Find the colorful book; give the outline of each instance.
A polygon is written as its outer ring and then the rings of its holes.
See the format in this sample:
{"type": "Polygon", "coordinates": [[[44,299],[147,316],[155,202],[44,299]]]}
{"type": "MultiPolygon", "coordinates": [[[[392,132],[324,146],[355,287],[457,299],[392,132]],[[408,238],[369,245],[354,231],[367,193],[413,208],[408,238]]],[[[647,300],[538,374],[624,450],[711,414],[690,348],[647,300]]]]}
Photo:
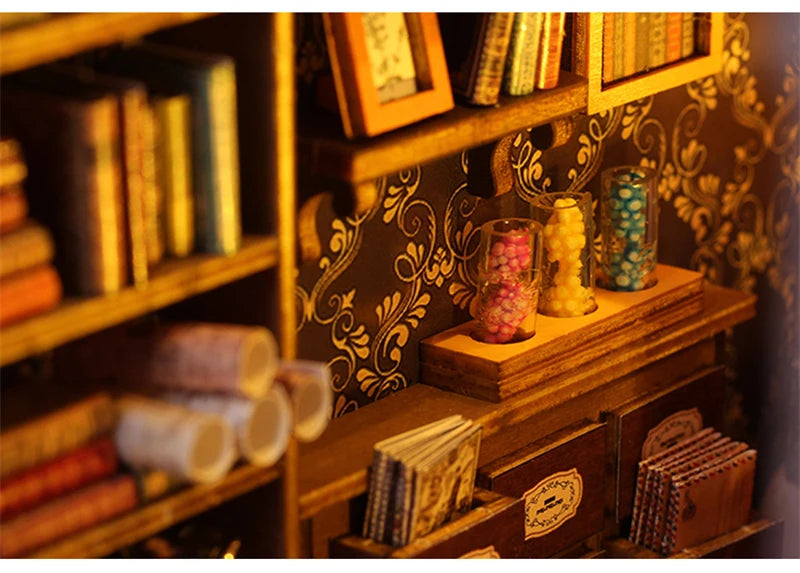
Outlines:
{"type": "Polygon", "coordinates": [[[480,14],[460,13],[440,13],[438,16],[453,92],[469,104],[490,106],[498,102],[503,77],[503,73],[514,21],[514,13],[484,13],[480,14]]]}
{"type": "Polygon", "coordinates": [[[126,475],[112,478],[57,499],[7,522],[0,523],[0,556],[7,558],[23,557],[32,551],[66,536],[103,522],[134,508],[137,504],[136,485],[133,477],[126,475]]]}
{"type": "Polygon", "coordinates": [[[185,94],[153,97],[152,104],[156,125],[156,171],[159,188],[163,191],[164,212],[165,248],[168,255],[174,257],[185,257],[193,251],[195,239],[194,218],[194,201],[191,172],[191,99],[185,94]]]}
{"type": "MultiPolygon", "coordinates": [[[[615,38],[615,13],[603,13],[603,38],[602,75],[603,83],[611,83],[615,78],[614,72],[615,38]]],[[[618,40],[622,40],[620,37],[618,40]]]]}
{"type": "Polygon", "coordinates": [[[0,192],[0,234],[4,234],[19,228],[26,220],[28,213],[28,204],[26,196],[22,187],[18,184],[14,184],[4,188],[0,192]]]}
{"type": "Polygon", "coordinates": [[[535,76],[537,66],[543,17],[543,13],[519,13],[514,16],[514,22],[506,62],[503,83],[503,92],[509,95],[527,95],[534,91],[535,76]]]}
{"type": "Polygon", "coordinates": [[[682,13],[668,13],[666,27],[666,49],[665,58],[667,64],[681,59],[682,37],[682,21],[683,17],[682,13]]]}
{"type": "Polygon", "coordinates": [[[233,59],[228,56],[204,53],[174,47],[144,43],[131,48],[117,51],[97,64],[101,69],[138,78],[146,82],[151,91],[158,93],[186,92],[191,96],[191,125],[192,177],[195,193],[195,225],[196,247],[202,252],[230,255],[237,252],[241,243],[240,189],[235,67],[233,59]]]}
{"type": "Polygon", "coordinates": [[[110,438],[106,437],[94,441],[59,457],[6,480],[0,481],[0,520],[7,521],[22,513],[58,497],[115,474],[117,467],[117,459],[113,442],[110,438]]]}
{"type": "Polygon", "coordinates": [[[537,66],[536,81],[535,85],[536,89],[551,89],[557,86],[560,72],[564,30],[566,14],[562,12],[558,13],[545,13],[544,17],[539,54],[539,65],[537,66]]]}
{"type": "Polygon", "coordinates": [[[111,398],[107,393],[97,393],[0,433],[0,478],[4,479],[44,463],[69,452],[104,434],[111,432],[116,420],[116,410],[111,398]]]}
{"type": "Polygon", "coordinates": [[[625,12],[624,17],[623,48],[623,72],[622,76],[627,78],[632,76],[636,73],[637,35],[637,13],[625,12]]]}
{"type": "Polygon", "coordinates": [[[681,58],[687,58],[694,54],[695,48],[695,13],[682,13],[682,30],[681,53],[681,58]]]}
{"type": "Polygon", "coordinates": [[[27,175],[27,169],[19,141],[15,139],[3,136],[0,140],[0,190],[21,184],[25,179],[27,175]]]}
{"type": "Polygon", "coordinates": [[[62,284],[58,273],[52,265],[46,264],[17,272],[0,280],[0,327],[6,327],[32,317],[49,311],[58,306],[62,297],[62,284]]]}
{"type": "Polygon", "coordinates": [[[127,265],[119,131],[118,100],[113,94],[57,81],[34,70],[5,81],[1,105],[5,125],[25,146],[29,175],[26,181],[31,214],[50,229],[58,248],[55,261],[67,293],[79,295],[103,295],[117,292],[127,283],[127,265]]]}
{"type": "Polygon", "coordinates": [[[50,233],[44,226],[29,220],[22,227],[3,236],[0,245],[0,278],[4,278],[18,272],[40,266],[52,261],[54,254],[54,244],[50,233]]]}
{"type": "Polygon", "coordinates": [[[666,37],[667,13],[651,13],[649,16],[649,42],[648,67],[653,68],[661,66],[666,63],[666,37]]]}

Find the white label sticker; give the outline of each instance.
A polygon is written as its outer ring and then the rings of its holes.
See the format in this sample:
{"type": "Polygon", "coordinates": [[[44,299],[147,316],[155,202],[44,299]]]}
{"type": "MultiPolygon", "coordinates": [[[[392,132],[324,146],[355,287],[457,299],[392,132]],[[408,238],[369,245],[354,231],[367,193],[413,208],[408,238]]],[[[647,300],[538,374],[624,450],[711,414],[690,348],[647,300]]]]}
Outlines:
{"type": "Polygon", "coordinates": [[[582,478],[575,467],[573,469],[553,474],[542,480],[524,494],[525,506],[525,539],[540,537],[548,534],[561,526],[575,515],[582,498],[583,485],[582,478]]]}

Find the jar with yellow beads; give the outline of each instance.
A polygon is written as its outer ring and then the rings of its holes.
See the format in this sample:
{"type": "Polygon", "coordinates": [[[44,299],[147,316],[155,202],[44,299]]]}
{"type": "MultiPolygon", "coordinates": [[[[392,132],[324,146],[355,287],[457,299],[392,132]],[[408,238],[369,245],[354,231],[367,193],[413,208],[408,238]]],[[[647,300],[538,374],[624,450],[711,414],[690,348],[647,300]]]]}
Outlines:
{"type": "Polygon", "coordinates": [[[541,314],[556,317],[577,317],[593,312],[597,307],[595,300],[592,203],[590,194],[581,192],[559,192],[539,195],[531,203],[532,218],[543,225],[543,247],[541,289],[538,309],[541,314]]]}

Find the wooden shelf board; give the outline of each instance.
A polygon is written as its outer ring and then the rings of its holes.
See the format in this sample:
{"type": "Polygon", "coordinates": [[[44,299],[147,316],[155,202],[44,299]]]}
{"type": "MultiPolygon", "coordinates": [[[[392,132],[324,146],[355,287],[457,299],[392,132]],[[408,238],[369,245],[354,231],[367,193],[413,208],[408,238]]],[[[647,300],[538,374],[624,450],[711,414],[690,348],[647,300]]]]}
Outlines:
{"type": "Polygon", "coordinates": [[[344,137],[340,122],[335,115],[315,116],[301,125],[299,140],[303,154],[311,159],[318,174],[356,184],[371,180],[381,176],[495,141],[514,132],[533,127],[585,110],[587,103],[587,79],[562,70],[558,87],[526,96],[502,96],[498,105],[489,107],[473,107],[458,105],[449,112],[370,139],[348,141],[344,137]]]}
{"type": "Polygon", "coordinates": [[[146,287],[140,289],[130,286],[115,295],[86,298],[67,298],[55,310],[3,329],[0,333],[0,366],[5,365],[126,321],[264,270],[278,264],[278,242],[275,237],[245,236],[239,253],[229,257],[199,254],[182,259],[165,261],[154,270],[146,287]]]}
{"type": "Polygon", "coordinates": [[[191,13],[82,13],[78,14],[55,14],[48,18],[2,31],[2,40],[0,44],[0,73],[5,74],[64,58],[85,51],[126,41],[170,27],[208,17],[213,14],[191,13]]]}
{"type": "Polygon", "coordinates": [[[452,414],[459,414],[482,423],[484,430],[484,439],[507,427],[521,422],[583,396],[607,388],[611,391],[624,377],[692,346],[755,316],[755,295],[707,284],[703,296],[703,311],[642,339],[636,339],[627,351],[620,351],[593,361],[576,371],[570,371],[498,404],[442,390],[423,384],[414,384],[408,388],[332,421],[321,437],[313,443],[301,445],[300,474],[300,509],[302,518],[307,518],[328,506],[364,493],[367,487],[367,469],[371,462],[373,444],[382,439],[452,414]]]}
{"type": "Polygon", "coordinates": [[[134,510],[119,517],[68,537],[41,549],[28,556],[35,558],[88,558],[103,557],[155,534],[169,527],[278,479],[282,472],[282,462],[270,468],[259,468],[249,465],[244,465],[232,470],[226,478],[216,484],[192,486],[163,499],[134,510]]]}

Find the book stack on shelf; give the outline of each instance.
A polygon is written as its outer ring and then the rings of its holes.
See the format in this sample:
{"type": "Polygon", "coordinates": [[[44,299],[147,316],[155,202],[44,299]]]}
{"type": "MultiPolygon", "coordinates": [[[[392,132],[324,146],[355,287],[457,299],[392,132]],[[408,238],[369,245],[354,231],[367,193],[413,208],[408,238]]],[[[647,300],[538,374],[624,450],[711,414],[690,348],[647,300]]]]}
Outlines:
{"type": "Polygon", "coordinates": [[[394,547],[401,547],[431,532],[457,514],[467,512],[471,507],[482,428],[459,415],[455,415],[375,443],[367,509],[363,529],[363,536],[394,547]]]}
{"type": "Polygon", "coordinates": [[[88,60],[48,65],[5,77],[2,110],[7,131],[19,140],[28,161],[31,212],[53,230],[56,246],[55,262],[68,295],[87,296],[115,294],[128,285],[145,288],[150,274],[166,257],[180,258],[196,252],[233,256],[241,246],[241,231],[235,67],[231,58],[142,43],[128,49],[87,56],[88,60]]]}
{"type": "Polygon", "coordinates": [[[451,80],[453,92],[468,104],[489,106],[498,103],[500,94],[517,96],[557,87],[559,77],[565,20],[565,13],[495,13],[473,14],[440,13],[439,19],[451,80]]]}
{"type": "Polygon", "coordinates": [[[11,138],[0,138],[0,327],[6,326],[47,311],[58,305],[62,295],[61,279],[52,264],[54,253],[54,244],[49,230],[38,222],[28,217],[29,209],[25,185],[27,167],[19,142],[11,138]]]}

